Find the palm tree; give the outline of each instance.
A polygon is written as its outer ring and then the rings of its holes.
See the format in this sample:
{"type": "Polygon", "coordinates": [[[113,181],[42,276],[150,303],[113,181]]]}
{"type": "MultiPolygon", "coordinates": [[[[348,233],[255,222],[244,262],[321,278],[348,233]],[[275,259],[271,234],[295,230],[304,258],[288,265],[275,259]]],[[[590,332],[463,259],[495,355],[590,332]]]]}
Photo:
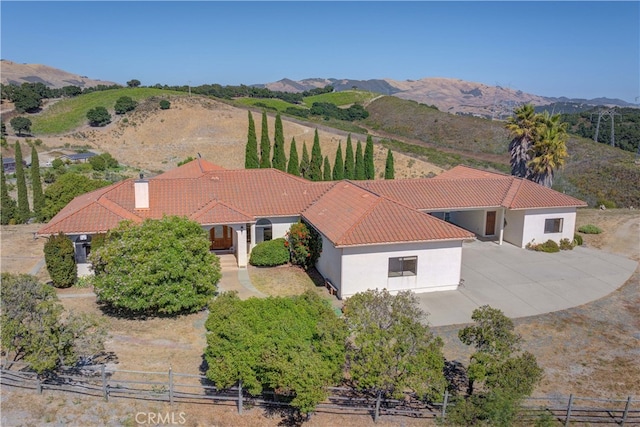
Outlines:
{"type": "Polygon", "coordinates": [[[531,159],[528,165],[530,175],[529,179],[547,187],[552,186],[555,171],[564,164],[568,155],[566,146],[567,132],[567,124],[560,121],[560,115],[551,116],[546,112],[539,117],[541,124],[538,137],[531,149],[531,159]]]}
{"type": "Polygon", "coordinates": [[[529,171],[528,165],[531,160],[531,149],[536,138],[539,126],[539,115],[535,115],[533,104],[526,104],[514,110],[514,116],[510,117],[505,126],[510,132],[513,138],[509,145],[510,160],[511,168],[511,175],[528,179],[529,171]]]}

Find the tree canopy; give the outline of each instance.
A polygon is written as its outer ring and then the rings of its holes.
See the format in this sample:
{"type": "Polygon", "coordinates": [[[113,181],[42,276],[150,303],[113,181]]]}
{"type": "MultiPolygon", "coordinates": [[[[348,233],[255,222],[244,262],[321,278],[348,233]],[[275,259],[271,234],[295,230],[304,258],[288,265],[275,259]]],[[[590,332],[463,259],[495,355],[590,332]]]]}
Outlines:
{"type": "Polygon", "coordinates": [[[22,360],[30,364],[31,368],[40,373],[53,370],[63,364],[72,365],[80,359],[89,359],[104,350],[104,341],[107,335],[106,329],[99,319],[88,314],[63,316],[63,309],[53,288],[43,283],[38,282],[34,276],[2,273],[2,296],[0,300],[1,314],[0,327],[2,348],[13,361],[22,360]]]}
{"type": "Polygon", "coordinates": [[[458,334],[461,341],[467,345],[473,345],[476,350],[472,355],[467,372],[469,383],[466,399],[459,399],[449,417],[458,424],[473,425],[484,423],[494,425],[511,426],[523,398],[531,394],[542,377],[543,371],[537,364],[536,358],[530,353],[521,351],[521,337],[515,332],[513,322],[498,309],[486,305],[474,310],[472,315],[473,325],[462,328],[458,334]]]}
{"type": "MultiPolygon", "coordinates": [[[[1,199],[0,214],[0,223],[3,225],[7,225],[13,220],[15,220],[15,218],[17,207],[16,201],[9,196],[6,180],[3,163],[0,167],[0,195],[1,199]]],[[[2,161],[2,156],[0,156],[0,161],[2,161]]]]}
{"type": "Polygon", "coordinates": [[[206,374],[219,388],[228,388],[239,382],[249,393],[256,395],[267,389],[291,399],[291,405],[302,413],[312,412],[318,403],[327,398],[327,387],[338,384],[342,377],[342,369],[344,365],[344,350],[345,328],[328,303],[312,291],[299,296],[289,297],[250,298],[243,301],[234,293],[223,293],[209,306],[210,314],[206,323],[207,341],[205,356],[208,365],[206,374]]]}
{"type": "Polygon", "coordinates": [[[281,117],[279,113],[276,115],[275,122],[274,138],[273,157],[272,164],[273,168],[283,171],[287,170],[286,169],[286,157],[284,144],[285,144],[284,140],[283,125],[281,117]]]}
{"type": "Polygon", "coordinates": [[[260,164],[258,156],[257,138],[256,133],[254,120],[250,110],[248,113],[248,128],[247,143],[245,149],[245,169],[255,169],[260,167],[260,164]]]}
{"type": "Polygon", "coordinates": [[[137,107],[137,102],[128,96],[122,96],[116,100],[114,108],[116,114],[124,114],[127,112],[132,111],[137,107]]]}
{"type": "Polygon", "coordinates": [[[147,219],[139,225],[125,220],[116,228],[109,231],[104,245],[91,253],[90,258],[95,272],[94,287],[99,302],[117,310],[145,315],[174,314],[197,311],[205,307],[214,295],[221,275],[218,257],[209,252],[209,238],[199,224],[188,219],[169,215],[160,220],[147,219]]]}
{"type": "Polygon", "coordinates": [[[268,132],[268,124],[266,111],[263,111],[262,115],[261,126],[260,156],[260,168],[269,168],[272,166],[270,157],[271,145],[268,132]]]}
{"type": "Polygon", "coordinates": [[[95,126],[100,127],[104,126],[111,122],[111,116],[105,107],[99,106],[88,111],[86,116],[91,126],[95,126]]]}
{"type": "Polygon", "coordinates": [[[546,111],[542,113],[536,113],[533,104],[526,104],[515,110],[514,115],[507,120],[505,127],[511,133],[512,137],[509,147],[511,170],[512,175],[530,180],[551,188],[555,171],[564,164],[568,155],[566,146],[567,132],[567,123],[562,123],[559,115],[551,115],[546,111]]]}
{"type": "Polygon", "coordinates": [[[411,390],[421,397],[435,397],[441,395],[447,384],[443,373],[444,359],[442,352],[443,342],[439,337],[435,337],[424,323],[425,313],[421,310],[414,294],[408,291],[403,291],[394,296],[385,289],[381,291],[371,290],[353,295],[345,302],[343,310],[349,336],[347,342],[347,358],[349,374],[356,387],[377,396],[402,396],[407,390],[411,390]]]}
{"type": "Polygon", "coordinates": [[[293,137],[290,146],[289,161],[288,159],[287,172],[290,174],[296,176],[300,176],[299,161],[296,144],[295,137],[293,137]]]}
{"type": "Polygon", "coordinates": [[[108,181],[100,180],[94,180],[78,174],[72,173],[65,173],[57,178],[55,182],[47,187],[44,192],[45,204],[42,210],[42,217],[44,221],[51,219],[55,215],[74,198],[79,195],[92,191],[110,184],[108,181]]]}
{"type": "Polygon", "coordinates": [[[31,133],[31,127],[32,123],[30,119],[22,116],[18,116],[11,119],[10,123],[15,132],[19,136],[27,134],[27,135],[31,133]]]}
{"type": "Polygon", "coordinates": [[[321,181],[323,177],[322,172],[323,158],[320,145],[318,131],[316,128],[314,136],[314,140],[312,148],[309,170],[307,175],[307,179],[314,181],[321,181]]]}
{"type": "Polygon", "coordinates": [[[15,147],[16,178],[17,194],[17,200],[16,223],[24,223],[30,218],[31,214],[29,205],[27,188],[25,175],[24,172],[23,158],[20,144],[16,140],[15,147]]]}

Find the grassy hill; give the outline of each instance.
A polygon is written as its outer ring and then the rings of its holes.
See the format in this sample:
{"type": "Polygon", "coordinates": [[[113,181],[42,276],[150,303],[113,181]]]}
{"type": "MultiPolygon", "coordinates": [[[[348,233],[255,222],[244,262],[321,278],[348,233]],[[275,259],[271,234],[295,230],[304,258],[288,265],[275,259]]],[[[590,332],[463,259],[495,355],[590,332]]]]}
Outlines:
{"type": "MultiPolygon", "coordinates": [[[[507,148],[510,139],[503,122],[468,116],[456,116],[416,102],[357,90],[325,94],[304,99],[309,106],[314,102],[331,102],[342,107],[357,102],[366,104],[370,117],[362,122],[349,123],[317,117],[307,121],[297,118],[293,121],[310,127],[333,128],[355,133],[368,132],[376,136],[382,146],[391,148],[396,152],[446,168],[461,164],[509,172],[507,148]]],[[[566,165],[557,175],[554,188],[585,200],[593,206],[603,203],[612,203],[619,207],[640,206],[640,166],[636,163],[634,154],[572,134],[567,144],[570,156],[566,165]]],[[[174,95],[184,97],[185,93],[149,88],[125,88],[116,90],[97,92],[58,102],[39,115],[31,116],[33,135],[58,135],[74,131],[86,125],[86,111],[101,105],[112,111],[115,101],[122,96],[129,96],[138,101],[147,100],[147,104],[155,99],[174,95]]],[[[260,102],[280,112],[293,105],[280,100],[251,98],[231,101],[232,106],[261,108],[260,102]]],[[[172,128],[178,133],[165,141],[166,148],[184,146],[181,150],[193,154],[190,143],[174,124],[172,128]]],[[[246,114],[238,114],[239,119],[227,125],[241,136],[227,137],[241,145],[246,131],[246,114]]],[[[161,131],[169,123],[158,118],[146,140],[159,140],[161,131]]],[[[189,125],[200,140],[205,133],[206,123],[190,120],[189,125]]],[[[127,143],[135,143],[138,130],[127,137],[127,143]]],[[[118,130],[124,135],[127,124],[119,123],[118,130]]],[[[148,121],[157,112],[149,111],[144,114],[148,121]]],[[[185,116],[175,117],[176,123],[185,122],[185,116]]],[[[192,114],[172,110],[174,114],[192,114]]]]}
{"type": "MultiPolygon", "coordinates": [[[[488,167],[508,172],[508,146],[510,139],[508,132],[504,129],[504,122],[466,116],[457,116],[441,112],[434,108],[412,101],[407,101],[392,97],[382,97],[372,102],[367,108],[371,116],[363,123],[373,132],[377,132],[387,137],[394,135],[407,140],[390,144],[393,149],[425,156],[430,162],[446,167],[436,156],[444,151],[450,154],[444,161],[450,162],[452,153],[459,155],[460,162],[475,166],[488,167]],[[469,159],[476,159],[475,164],[469,159]]],[[[635,154],[571,134],[567,144],[569,155],[566,166],[557,173],[554,188],[583,199],[593,206],[612,203],[619,207],[640,206],[640,164],[635,163],[635,154]]]]}
{"type": "Polygon", "coordinates": [[[89,110],[99,106],[104,107],[113,114],[115,102],[122,96],[127,96],[138,102],[153,97],[166,97],[170,95],[185,95],[181,92],[150,88],[123,88],[113,90],[99,91],[59,101],[40,114],[29,117],[32,122],[32,130],[34,134],[43,135],[59,134],[71,131],[86,124],[87,120],[86,115],[89,110]]]}
{"type": "Polygon", "coordinates": [[[366,104],[380,95],[372,92],[357,90],[347,90],[347,91],[327,93],[319,95],[310,96],[303,99],[303,105],[295,104],[274,98],[267,99],[263,98],[246,98],[236,99],[235,103],[239,105],[265,108],[276,111],[283,112],[290,107],[305,108],[303,107],[311,108],[314,102],[323,102],[335,104],[340,107],[347,106],[358,103],[361,104],[366,104]]]}

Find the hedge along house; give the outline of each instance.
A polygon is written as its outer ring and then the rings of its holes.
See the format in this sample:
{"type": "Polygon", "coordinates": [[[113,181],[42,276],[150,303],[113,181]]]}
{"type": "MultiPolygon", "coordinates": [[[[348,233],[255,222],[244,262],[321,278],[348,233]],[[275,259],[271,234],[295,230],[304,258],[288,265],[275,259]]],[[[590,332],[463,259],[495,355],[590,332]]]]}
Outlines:
{"type": "Polygon", "coordinates": [[[322,235],[323,252],[316,265],[319,272],[336,287],[339,297],[344,298],[366,289],[385,288],[392,292],[407,290],[418,292],[456,289],[459,284],[464,240],[478,236],[491,238],[501,243],[505,240],[522,247],[530,240],[542,241],[573,237],[576,207],[585,206],[583,202],[528,181],[500,174],[490,173],[459,166],[437,178],[384,181],[362,181],[312,182],[272,169],[227,170],[201,159],[196,160],[152,178],[130,179],[77,197],[37,232],[43,236],[62,232],[76,242],[76,262],[85,262],[90,249],[91,236],[115,228],[122,219],[140,223],[147,218],[161,219],[164,215],[180,215],[200,223],[209,236],[211,250],[225,250],[234,252],[239,267],[246,267],[251,248],[263,241],[285,236],[291,225],[303,218],[322,235]]]}

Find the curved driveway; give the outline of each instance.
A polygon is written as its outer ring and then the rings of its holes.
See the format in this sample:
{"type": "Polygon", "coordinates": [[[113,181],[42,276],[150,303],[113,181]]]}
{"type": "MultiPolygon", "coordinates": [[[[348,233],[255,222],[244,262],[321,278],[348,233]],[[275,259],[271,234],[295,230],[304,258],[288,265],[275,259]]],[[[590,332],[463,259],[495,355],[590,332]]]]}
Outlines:
{"type": "Polygon", "coordinates": [[[577,247],[572,250],[549,254],[522,249],[506,243],[500,246],[493,242],[476,241],[464,243],[462,259],[462,285],[459,290],[417,294],[422,307],[429,314],[428,321],[433,326],[469,323],[474,309],[486,304],[499,309],[512,318],[523,317],[561,310],[581,305],[608,295],[624,284],[638,267],[638,262],[621,256],[585,247],[577,247]]]}

